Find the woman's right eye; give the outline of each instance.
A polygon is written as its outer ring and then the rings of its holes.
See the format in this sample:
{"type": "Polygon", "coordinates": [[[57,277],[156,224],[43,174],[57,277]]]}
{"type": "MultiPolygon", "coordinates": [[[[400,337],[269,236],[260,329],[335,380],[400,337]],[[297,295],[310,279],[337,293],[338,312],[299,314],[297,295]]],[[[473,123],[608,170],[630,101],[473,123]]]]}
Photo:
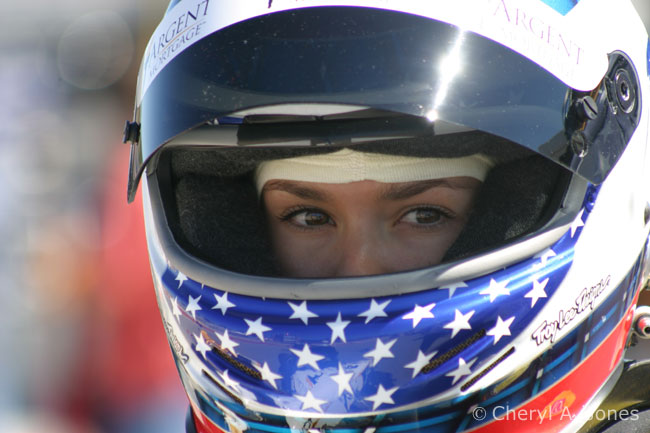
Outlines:
{"type": "Polygon", "coordinates": [[[303,209],[292,212],[281,219],[291,222],[293,224],[303,227],[316,227],[328,224],[333,224],[333,222],[329,215],[317,209],[303,209]]]}

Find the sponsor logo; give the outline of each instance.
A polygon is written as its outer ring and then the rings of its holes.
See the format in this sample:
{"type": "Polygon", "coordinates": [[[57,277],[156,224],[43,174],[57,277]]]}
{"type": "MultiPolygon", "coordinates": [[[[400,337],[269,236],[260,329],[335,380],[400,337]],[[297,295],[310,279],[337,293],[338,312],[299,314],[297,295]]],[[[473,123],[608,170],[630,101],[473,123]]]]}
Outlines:
{"type": "Polygon", "coordinates": [[[152,80],[166,63],[170,59],[190,45],[197,39],[204,36],[205,28],[209,6],[209,0],[202,0],[189,9],[181,10],[169,24],[165,28],[159,29],[155,37],[150,43],[145,60],[144,68],[147,74],[147,79],[152,80]]]}
{"type": "Polygon", "coordinates": [[[514,2],[503,0],[494,0],[494,17],[502,20],[505,25],[502,27],[505,40],[517,41],[526,46],[527,50],[542,49],[558,61],[562,59],[576,65],[581,63],[581,56],[584,50],[568,35],[552,23],[536,14],[521,8],[514,2]]]}
{"type": "Polygon", "coordinates": [[[557,319],[553,320],[545,320],[538,326],[531,336],[538,346],[547,341],[553,343],[556,339],[558,332],[575,320],[579,316],[583,314],[587,311],[592,311],[595,305],[597,300],[609,286],[611,277],[609,275],[594,285],[584,288],[575,300],[572,306],[559,310],[557,319]]]}
{"type": "Polygon", "coordinates": [[[540,421],[547,419],[557,418],[570,408],[576,398],[575,394],[571,391],[566,390],[562,392],[551,401],[540,413],[539,417],[540,421]]]}

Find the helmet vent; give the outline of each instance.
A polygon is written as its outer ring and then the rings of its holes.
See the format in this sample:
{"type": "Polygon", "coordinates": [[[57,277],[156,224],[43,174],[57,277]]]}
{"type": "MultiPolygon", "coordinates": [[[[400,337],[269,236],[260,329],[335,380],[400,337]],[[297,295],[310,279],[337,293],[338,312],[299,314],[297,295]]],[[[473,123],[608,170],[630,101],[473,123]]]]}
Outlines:
{"type": "Polygon", "coordinates": [[[205,331],[202,331],[203,336],[206,341],[211,347],[211,351],[225,361],[240,371],[256,379],[261,381],[262,377],[261,373],[254,369],[231,356],[225,350],[221,349],[213,339],[209,337],[205,331]]]}
{"type": "Polygon", "coordinates": [[[252,377],[261,381],[262,377],[261,373],[234,358],[224,351],[217,347],[212,346],[212,352],[219,356],[228,363],[242,372],[252,377]]]}
{"type": "Polygon", "coordinates": [[[459,354],[487,334],[484,328],[471,337],[440,356],[434,359],[422,368],[422,373],[428,373],[436,368],[454,357],[459,354]]]}
{"type": "Polygon", "coordinates": [[[515,349],[516,348],[512,347],[502,355],[496,360],[487,367],[465,383],[461,386],[460,390],[464,392],[488,373],[513,353],[514,353],[515,349]]]}

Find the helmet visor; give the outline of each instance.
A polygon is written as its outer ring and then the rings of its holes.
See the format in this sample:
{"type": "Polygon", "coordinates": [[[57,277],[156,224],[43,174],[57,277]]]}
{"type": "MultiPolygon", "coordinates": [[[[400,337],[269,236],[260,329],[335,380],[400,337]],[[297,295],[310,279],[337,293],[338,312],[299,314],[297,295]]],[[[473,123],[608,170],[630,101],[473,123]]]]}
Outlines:
{"type": "MultiPolygon", "coordinates": [[[[423,117],[432,122],[447,122],[490,133],[520,144],[548,157],[594,183],[600,183],[614,165],[636,125],[639,103],[615,114],[604,108],[615,89],[606,93],[604,84],[589,94],[596,103],[596,116],[589,122],[572,114],[576,99],[588,94],[576,92],[543,68],[521,55],[488,39],[449,24],[414,15],[376,9],[349,7],[315,7],[275,13],[243,21],[211,34],[184,50],[159,73],[143,95],[136,117],[141,124],[140,139],[133,149],[129,194],[133,196],[144,164],[159,147],[185,131],[236,112],[252,108],[280,104],[320,103],[362,106],[423,117]],[[578,130],[580,140],[572,140],[572,134],[578,130]],[[621,122],[621,114],[632,119],[621,122]]],[[[637,82],[632,70],[624,87],[636,95],[637,82]]],[[[228,145],[245,145],[236,141],[228,145]]]]}

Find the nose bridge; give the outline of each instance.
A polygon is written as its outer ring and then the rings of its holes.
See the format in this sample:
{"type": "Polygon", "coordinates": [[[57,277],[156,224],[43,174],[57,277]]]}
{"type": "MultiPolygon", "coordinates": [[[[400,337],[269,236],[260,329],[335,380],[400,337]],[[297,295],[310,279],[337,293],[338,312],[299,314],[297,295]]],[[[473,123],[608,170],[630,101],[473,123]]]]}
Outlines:
{"type": "Polygon", "coordinates": [[[387,272],[387,264],[384,252],[384,242],[386,241],[381,231],[369,224],[363,224],[358,221],[346,227],[342,236],[341,249],[337,272],[338,276],[358,276],[378,274],[387,272]]]}

